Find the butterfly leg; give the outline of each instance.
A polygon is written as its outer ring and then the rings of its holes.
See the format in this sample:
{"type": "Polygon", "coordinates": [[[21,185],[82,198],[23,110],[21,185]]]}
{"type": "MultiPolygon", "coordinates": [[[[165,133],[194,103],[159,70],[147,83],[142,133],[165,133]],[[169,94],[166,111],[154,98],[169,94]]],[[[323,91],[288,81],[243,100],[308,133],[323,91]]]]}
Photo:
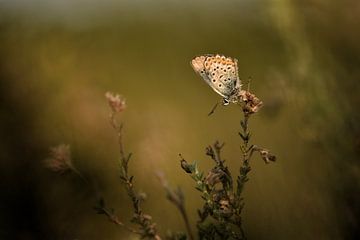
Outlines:
{"type": "Polygon", "coordinates": [[[215,110],[217,107],[219,103],[218,101],[213,107],[209,113],[208,112],[208,116],[212,115],[215,111],[215,110]]]}

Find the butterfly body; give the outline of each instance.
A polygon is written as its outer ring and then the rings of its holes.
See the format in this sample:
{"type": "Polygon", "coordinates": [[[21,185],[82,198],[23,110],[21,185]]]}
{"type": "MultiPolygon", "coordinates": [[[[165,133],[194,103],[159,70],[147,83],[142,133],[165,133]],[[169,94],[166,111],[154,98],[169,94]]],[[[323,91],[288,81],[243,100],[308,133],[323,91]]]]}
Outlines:
{"type": "Polygon", "coordinates": [[[224,105],[226,105],[230,102],[234,103],[238,102],[238,95],[241,89],[241,82],[238,76],[237,59],[226,57],[222,55],[217,54],[215,55],[206,55],[198,56],[191,60],[191,64],[193,68],[203,79],[212,89],[224,98],[224,105]]]}

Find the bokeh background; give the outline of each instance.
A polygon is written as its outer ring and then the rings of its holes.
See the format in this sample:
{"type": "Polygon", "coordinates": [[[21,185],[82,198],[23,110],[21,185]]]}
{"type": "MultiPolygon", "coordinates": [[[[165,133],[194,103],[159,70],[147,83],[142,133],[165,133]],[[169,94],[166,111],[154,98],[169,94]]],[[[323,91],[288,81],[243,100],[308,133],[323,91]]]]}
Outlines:
{"type": "Polygon", "coordinates": [[[136,1],[114,0],[52,0],[2,0],[0,7],[0,239],[137,239],[91,210],[96,201],[91,189],[74,175],[59,176],[44,168],[43,160],[48,156],[49,147],[62,143],[70,144],[74,162],[80,171],[98,187],[110,206],[114,207],[124,222],[132,216],[131,205],[119,181],[118,174],[116,137],[108,122],[109,109],[104,94],[108,90],[126,96],[128,108],[121,118],[125,125],[125,150],[135,153],[130,170],[135,176],[136,187],[149,195],[143,209],[153,217],[163,235],[169,228],[176,231],[185,230],[180,214],[165,198],[165,194],[154,174],[158,170],[163,171],[173,187],[180,185],[186,194],[186,206],[194,227],[197,217],[196,210],[202,202],[192,180],[179,168],[178,152],[190,161],[196,160],[204,172],[211,167],[211,162],[204,154],[205,147],[216,139],[226,142],[223,154],[235,176],[240,164],[240,140],[237,133],[241,116],[238,106],[219,107],[213,116],[206,115],[220,98],[193,71],[189,63],[193,56],[208,53],[221,53],[239,59],[239,74],[242,79],[252,78],[251,90],[265,102],[262,110],[251,119],[250,126],[254,143],[271,149],[278,157],[277,163],[265,165],[259,157],[252,160],[252,171],[245,192],[244,226],[249,239],[359,239],[360,193],[360,115],[359,111],[360,49],[360,2],[355,0],[334,1],[316,0],[253,0],[231,1],[209,0],[192,1],[184,0],[136,1]]]}

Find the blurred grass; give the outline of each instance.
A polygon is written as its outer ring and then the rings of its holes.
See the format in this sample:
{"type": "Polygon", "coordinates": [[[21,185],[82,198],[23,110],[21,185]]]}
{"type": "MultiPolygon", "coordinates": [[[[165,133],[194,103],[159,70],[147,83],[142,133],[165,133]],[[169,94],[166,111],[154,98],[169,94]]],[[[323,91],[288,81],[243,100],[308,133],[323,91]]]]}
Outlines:
{"type": "Polygon", "coordinates": [[[183,186],[186,195],[191,222],[196,222],[195,210],[201,203],[190,179],[180,171],[177,154],[181,152],[187,160],[197,160],[204,169],[208,169],[211,163],[204,155],[204,147],[216,139],[226,141],[224,153],[235,175],[239,165],[238,132],[240,115],[235,106],[220,109],[211,117],[205,116],[219,97],[193,73],[189,63],[194,54],[219,53],[238,58],[241,79],[252,76],[251,90],[264,100],[265,106],[250,122],[254,143],[265,146],[278,155],[279,162],[265,167],[262,161],[253,161],[253,169],[246,190],[245,227],[250,239],[350,239],[358,234],[360,171],[358,159],[360,137],[358,105],[359,101],[359,32],[355,30],[359,22],[359,4],[355,1],[336,2],[316,1],[159,1],[152,3],[145,1],[23,1],[17,0],[0,2],[0,55],[1,101],[0,120],[2,128],[0,173],[3,179],[3,198],[0,234],[21,239],[37,239],[45,237],[55,239],[105,239],[128,238],[127,234],[91,212],[95,200],[76,178],[58,178],[41,168],[48,147],[64,141],[71,144],[75,160],[81,170],[99,184],[105,196],[126,220],[131,217],[130,204],[124,195],[117,177],[117,156],[116,139],[107,122],[108,110],[104,95],[107,90],[124,94],[129,106],[124,115],[126,148],[135,153],[131,168],[136,177],[136,185],[148,194],[149,198],[144,207],[153,216],[161,231],[183,229],[179,213],[167,202],[153,172],[159,169],[164,171],[172,184],[183,186]]]}

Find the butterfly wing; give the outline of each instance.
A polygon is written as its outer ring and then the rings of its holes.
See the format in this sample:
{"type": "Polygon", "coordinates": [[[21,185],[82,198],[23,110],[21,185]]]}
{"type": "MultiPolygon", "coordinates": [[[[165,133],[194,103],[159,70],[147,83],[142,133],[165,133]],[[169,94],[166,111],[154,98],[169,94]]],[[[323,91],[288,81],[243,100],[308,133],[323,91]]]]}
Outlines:
{"type": "Polygon", "coordinates": [[[198,56],[191,60],[191,65],[196,73],[198,73],[204,80],[206,82],[211,85],[211,81],[208,77],[208,74],[206,73],[204,64],[207,57],[208,56],[198,56]]]}
{"type": "Polygon", "coordinates": [[[224,98],[228,99],[237,92],[240,87],[240,81],[238,77],[237,64],[237,60],[220,55],[205,55],[196,57],[192,60],[191,64],[194,69],[213,89],[216,92],[224,98]]]}

